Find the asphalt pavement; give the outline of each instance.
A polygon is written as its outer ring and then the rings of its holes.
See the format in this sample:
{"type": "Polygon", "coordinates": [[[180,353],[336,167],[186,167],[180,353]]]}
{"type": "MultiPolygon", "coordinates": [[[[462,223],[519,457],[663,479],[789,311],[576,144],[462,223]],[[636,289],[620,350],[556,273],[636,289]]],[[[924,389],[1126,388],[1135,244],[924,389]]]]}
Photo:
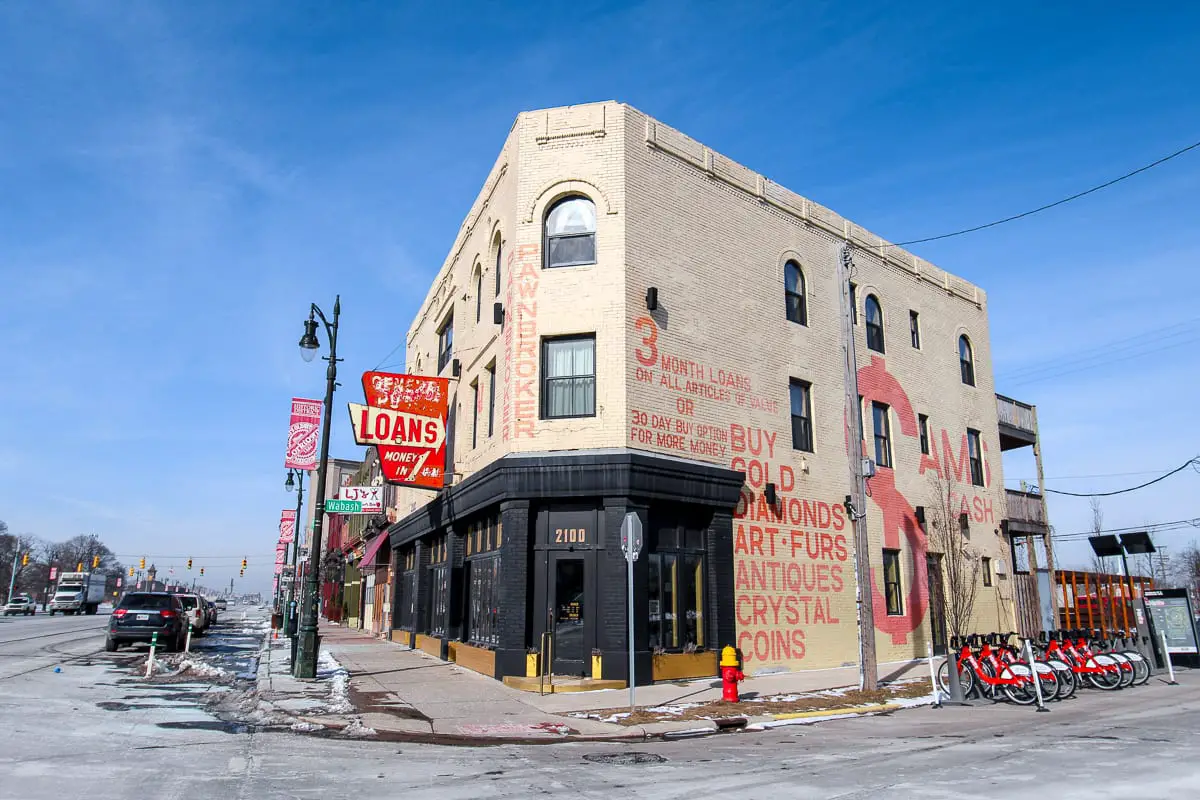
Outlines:
{"type": "Polygon", "coordinates": [[[1082,691],[1076,700],[1054,704],[1049,714],[1007,705],[899,711],[891,714],[671,741],[472,747],[395,743],[263,730],[223,721],[211,712],[211,694],[250,691],[243,668],[262,630],[253,616],[243,623],[235,607],[208,636],[196,640],[197,657],[227,660],[217,683],[186,676],[170,681],[146,681],[133,669],[145,660],[143,650],[102,653],[104,617],[18,620],[0,622],[0,800],[65,797],[212,800],[231,798],[526,798],[537,795],[611,799],[626,796],[657,798],[974,798],[1034,795],[1062,798],[1162,798],[1194,795],[1200,786],[1200,673],[1181,672],[1178,687],[1153,677],[1149,686],[1112,693],[1082,691]]]}

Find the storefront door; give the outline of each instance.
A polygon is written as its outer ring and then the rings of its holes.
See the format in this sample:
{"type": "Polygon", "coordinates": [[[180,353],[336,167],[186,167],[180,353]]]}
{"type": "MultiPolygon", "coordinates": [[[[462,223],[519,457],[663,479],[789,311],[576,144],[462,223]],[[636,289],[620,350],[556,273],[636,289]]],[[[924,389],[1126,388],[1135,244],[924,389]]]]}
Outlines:
{"type": "Polygon", "coordinates": [[[941,555],[937,554],[927,554],[927,573],[929,600],[929,618],[931,633],[931,640],[934,655],[943,655],[947,654],[946,643],[946,633],[945,602],[941,555]]]}
{"type": "Polygon", "coordinates": [[[566,552],[550,553],[548,581],[548,616],[553,634],[553,673],[561,675],[583,675],[590,656],[594,634],[594,609],[589,608],[585,557],[581,554],[566,552]]]}

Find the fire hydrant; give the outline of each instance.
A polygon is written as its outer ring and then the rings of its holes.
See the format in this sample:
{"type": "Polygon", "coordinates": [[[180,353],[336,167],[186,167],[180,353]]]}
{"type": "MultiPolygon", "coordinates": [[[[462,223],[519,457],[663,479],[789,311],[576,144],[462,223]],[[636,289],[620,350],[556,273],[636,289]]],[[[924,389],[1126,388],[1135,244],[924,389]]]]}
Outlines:
{"type": "Polygon", "coordinates": [[[720,663],[723,695],[722,700],[730,702],[739,702],[738,683],[746,678],[739,668],[737,653],[734,647],[726,646],[722,651],[722,657],[720,663]]]}

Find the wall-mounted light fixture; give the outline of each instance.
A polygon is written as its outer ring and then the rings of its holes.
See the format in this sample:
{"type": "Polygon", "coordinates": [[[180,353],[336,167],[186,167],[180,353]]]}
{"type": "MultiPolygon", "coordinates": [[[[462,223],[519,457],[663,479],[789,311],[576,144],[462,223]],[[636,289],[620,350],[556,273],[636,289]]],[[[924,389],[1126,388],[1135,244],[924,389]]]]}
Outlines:
{"type": "Polygon", "coordinates": [[[646,295],[646,306],[648,310],[653,311],[658,308],[658,291],[656,287],[648,287],[646,295]]]}
{"type": "Polygon", "coordinates": [[[503,325],[505,315],[503,303],[499,302],[495,302],[493,308],[493,322],[497,325],[503,325]]]}
{"type": "Polygon", "coordinates": [[[914,509],[914,515],[918,523],[923,526],[926,521],[925,512],[925,508],[922,506],[916,506],[914,509]]]}
{"type": "Polygon", "coordinates": [[[776,487],[774,483],[769,482],[765,484],[764,491],[764,496],[769,505],[773,506],[776,504],[778,497],[776,491],[776,487]]]}
{"type": "Polygon", "coordinates": [[[461,377],[461,363],[459,359],[452,359],[452,377],[461,377]]]}

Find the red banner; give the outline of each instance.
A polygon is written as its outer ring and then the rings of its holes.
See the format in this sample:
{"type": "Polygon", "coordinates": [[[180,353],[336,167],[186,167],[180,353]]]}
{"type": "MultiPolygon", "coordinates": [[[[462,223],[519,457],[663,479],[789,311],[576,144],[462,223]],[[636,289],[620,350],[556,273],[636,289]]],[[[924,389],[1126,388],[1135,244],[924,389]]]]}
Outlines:
{"type": "Polygon", "coordinates": [[[425,376],[367,372],[361,376],[367,405],[349,403],[350,416],[357,444],[377,447],[382,473],[389,483],[439,489],[445,485],[446,453],[446,426],[448,414],[448,379],[425,376]]]}
{"type": "Polygon", "coordinates": [[[280,529],[279,544],[285,545],[293,542],[295,537],[296,515],[296,511],[293,509],[289,510],[283,510],[280,522],[280,529]]]}
{"type": "Polygon", "coordinates": [[[284,468],[310,471],[317,468],[317,455],[323,401],[298,398],[293,398],[292,403],[287,448],[284,468]]]}
{"type": "Polygon", "coordinates": [[[277,545],[274,569],[274,574],[279,575],[282,573],[284,565],[286,561],[286,548],[282,545],[277,545]]]}

